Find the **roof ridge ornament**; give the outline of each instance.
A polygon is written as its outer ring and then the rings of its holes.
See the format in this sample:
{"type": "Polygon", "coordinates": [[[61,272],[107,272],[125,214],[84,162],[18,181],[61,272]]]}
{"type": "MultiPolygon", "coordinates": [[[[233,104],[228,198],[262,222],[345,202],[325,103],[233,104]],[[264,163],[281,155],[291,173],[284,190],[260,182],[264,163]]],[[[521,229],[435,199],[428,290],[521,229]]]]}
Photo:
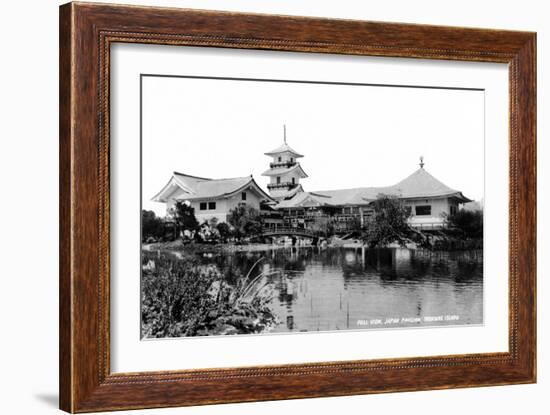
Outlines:
{"type": "Polygon", "coordinates": [[[287,144],[286,127],[286,124],[283,124],[284,136],[284,144],[287,144]]]}
{"type": "Polygon", "coordinates": [[[424,161],[424,157],[422,156],[420,156],[420,162],[419,164],[421,169],[423,169],[424,165],[425,165],[424,161]]]}

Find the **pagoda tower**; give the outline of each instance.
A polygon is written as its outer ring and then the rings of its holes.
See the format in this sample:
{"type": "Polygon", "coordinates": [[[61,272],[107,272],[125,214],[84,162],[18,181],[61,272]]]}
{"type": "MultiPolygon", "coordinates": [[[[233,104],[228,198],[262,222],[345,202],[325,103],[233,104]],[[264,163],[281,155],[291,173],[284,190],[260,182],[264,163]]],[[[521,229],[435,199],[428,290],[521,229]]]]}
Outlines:
{"type": "Polygon", "coordinates": [[[286,126],[284,126],[284,143],[277,148],[264,154],[272,158],[269,169],[262,173],[262,175],[270,177],[270,182],[267,186],[271,197],[277,200],[287,199],[292,197],[297,193],[303,191],[302,187],[300,183],[300,179],[308,177],[297,160],[303,156],[294,150],[287,144],[286,131],[286,126]]]}

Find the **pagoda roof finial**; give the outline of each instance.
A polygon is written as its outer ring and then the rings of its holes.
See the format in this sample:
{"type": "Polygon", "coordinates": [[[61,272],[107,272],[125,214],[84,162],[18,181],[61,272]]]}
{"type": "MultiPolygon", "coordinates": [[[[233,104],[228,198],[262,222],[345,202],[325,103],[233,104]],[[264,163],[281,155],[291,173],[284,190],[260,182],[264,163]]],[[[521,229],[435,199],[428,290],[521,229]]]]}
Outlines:
{"type": "Polygon", "coordinates": [[[422,156],[420,156],[420,162],[419,164],[420,168],[424,169],[423,168],[425,163],[424,162],[424,157],[422,156]]]}
{"type": "Polygon", "coordinates": [[[292,154],[295,158],[299,158],[304,156],[300,154],[291,148],[287,143],[286,124],[283,124],[283,137],[284,143],[275,149],[269,152],[263,154],[270,156],[275,156],[284,153],[288,153],[292,154]]]}

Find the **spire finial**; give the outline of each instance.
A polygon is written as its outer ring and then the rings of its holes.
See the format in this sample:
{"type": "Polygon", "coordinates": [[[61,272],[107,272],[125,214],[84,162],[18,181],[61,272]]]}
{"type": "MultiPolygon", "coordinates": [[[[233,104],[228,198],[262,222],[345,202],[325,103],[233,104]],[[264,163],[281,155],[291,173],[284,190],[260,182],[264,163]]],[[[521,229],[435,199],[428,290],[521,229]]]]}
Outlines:
{"type": "Polygon", "coordinates": [[[419,162],[420,168],[423,168],[425,163],[424,162],[424,157],[422,156],[420,156],[420,164],[419,162]]]}
{"type": "Polygon", "coordinates": [[[286,124],[283,125],[284,133],[284,143],[287,144],[286,131],[286,124]]]}

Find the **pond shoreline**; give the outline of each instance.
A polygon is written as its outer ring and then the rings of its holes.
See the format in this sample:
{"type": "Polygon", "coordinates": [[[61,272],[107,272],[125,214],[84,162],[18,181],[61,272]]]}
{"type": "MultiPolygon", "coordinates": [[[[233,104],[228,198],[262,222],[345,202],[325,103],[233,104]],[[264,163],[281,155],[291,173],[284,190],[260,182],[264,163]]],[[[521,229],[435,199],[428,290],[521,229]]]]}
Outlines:
{"type": "Polygon", "coordinates": [[[387,246],[375,247],[371,248],[368,245],[358,241],[351,241],[349,242],[338,239],[336,240],[331,240],[324,246],[315,245],[258,243],[254,243],[240,244],[232,242],[211,244],[212,243],[184,243],[180,240],[170,242],[142,243],[142,250],[147,251],[177,252],[202,253],[227,253],[250,252],[259,252],[269,250],[292,249],[308,249],[315,248],[323,250],[329,248],[362,249],[384,249],[388,248],[407,249],[425,252],[455,252],[475,250],[483,250],[478,248],[458,249],[432,249],[418,246],[415,244],[408,244],[403,247],[396,244],[391,244],[387,246]]]}

